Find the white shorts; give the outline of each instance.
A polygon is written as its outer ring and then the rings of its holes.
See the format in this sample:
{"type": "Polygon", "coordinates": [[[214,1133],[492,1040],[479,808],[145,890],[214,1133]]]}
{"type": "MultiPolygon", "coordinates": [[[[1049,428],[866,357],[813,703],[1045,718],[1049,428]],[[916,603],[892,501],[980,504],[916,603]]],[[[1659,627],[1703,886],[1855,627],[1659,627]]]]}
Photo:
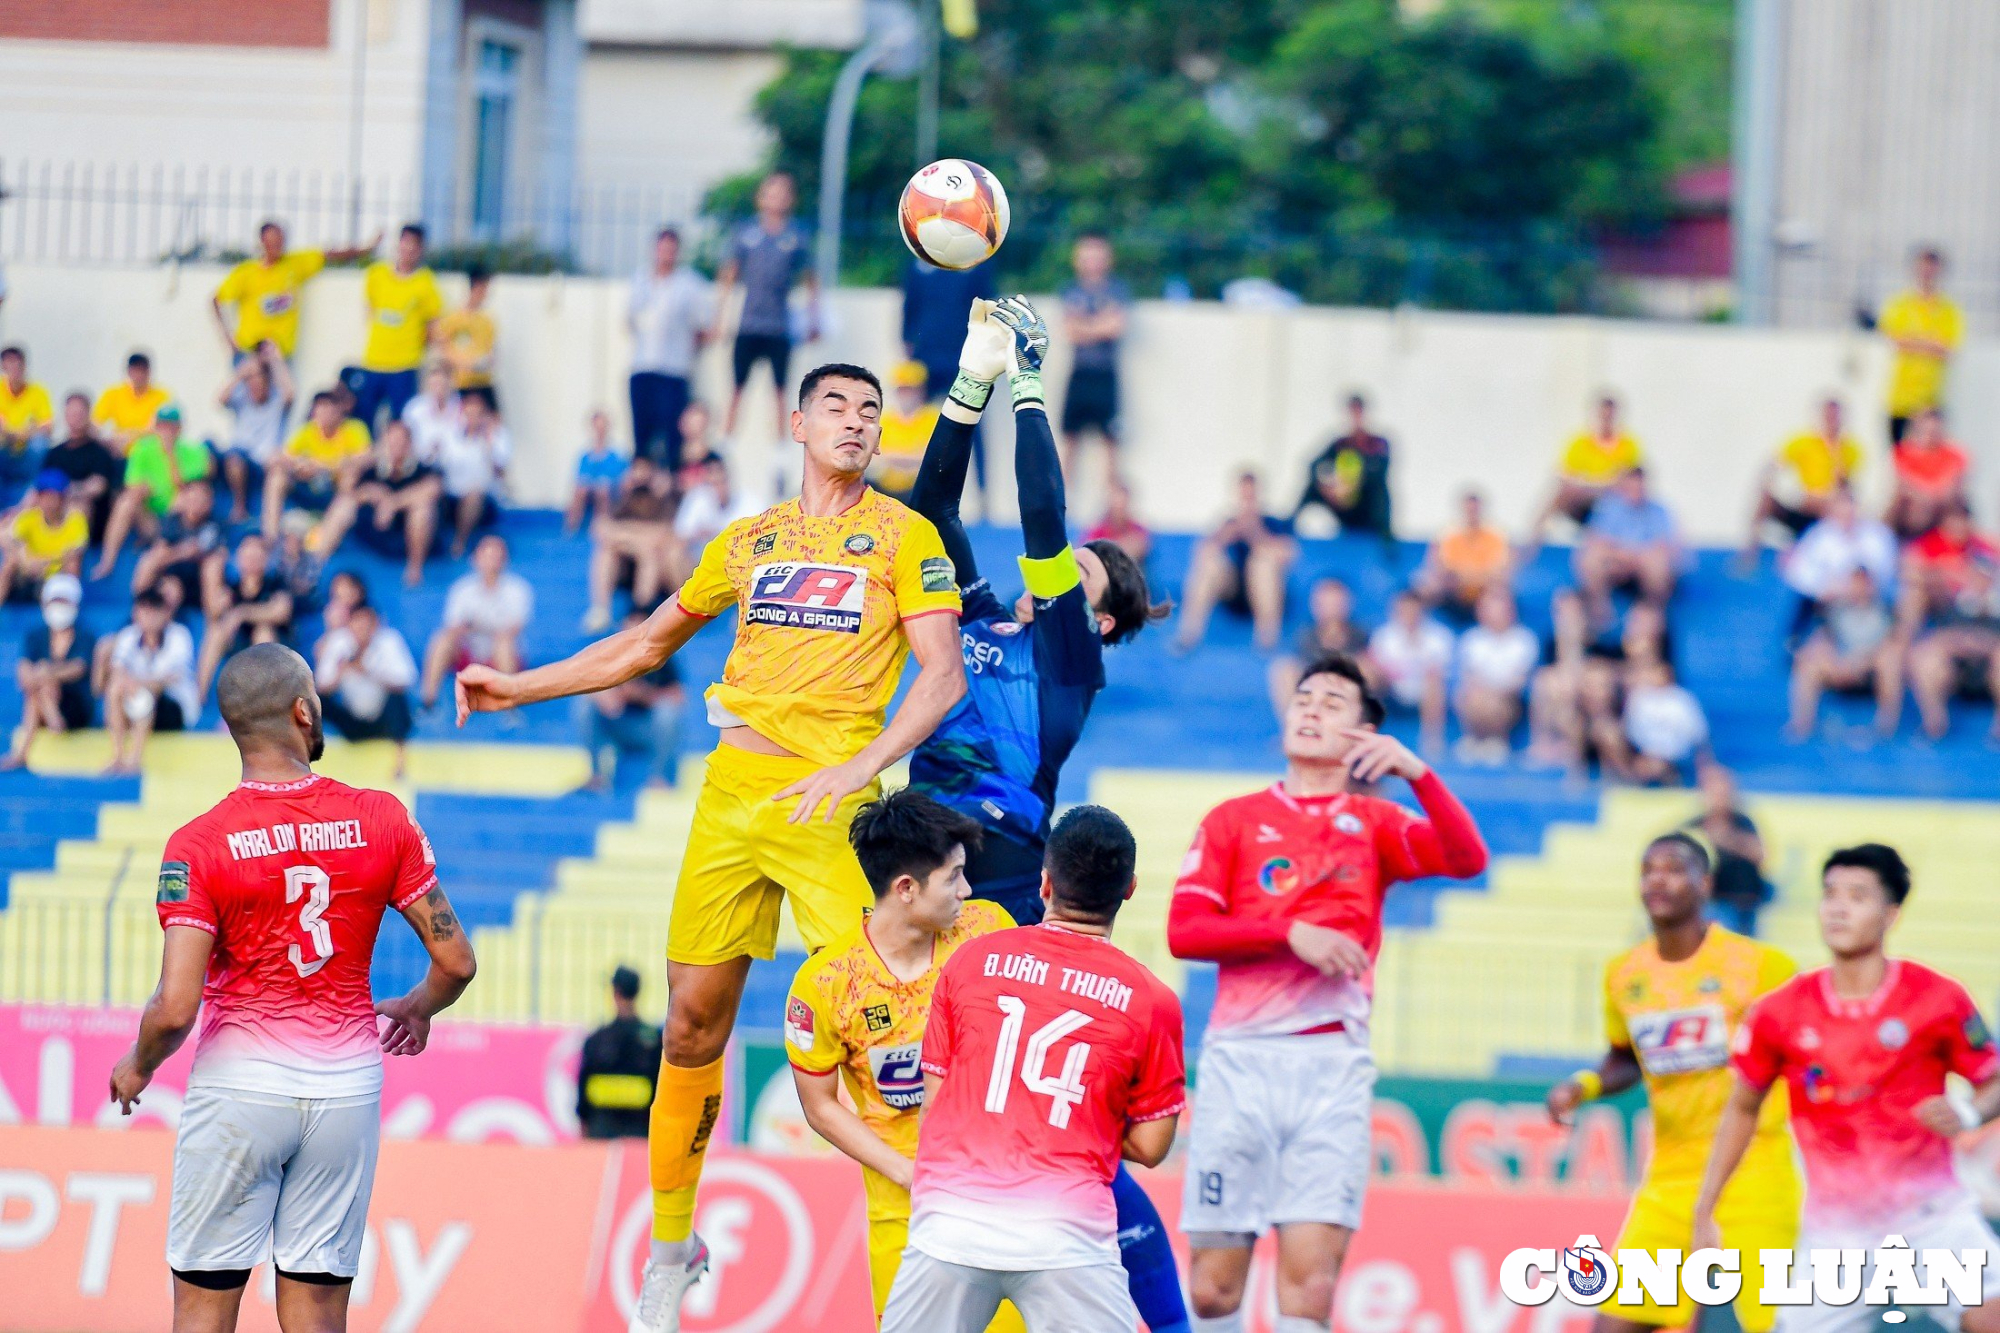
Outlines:
{"type": "Polygon", "coordinates": [[[1213,1233],[1254,1236],[1275,1225],[1308,1221],[1358,1228],[1372,1159],[1371,1128],[1375,1067],[1369,1048],[1344,1031],[1323,1034],[1229,1039],[1207,1042],[1200,1056],[1186,1163],[1181,1229],[1188,1234],[1213,1233]]]}
{"type": "Polygon", "coordinates": [[[1134,1333],[1139,1317],[1123,1266],[1115,1260],[1079,1267],[1021,1271],[974,1268],[940,1260],[914,1248],[905,1249],[881,1319],[881,1333],[984,1333],[1003,1299],[1013,1303],[1030,1333],[1134,1333]]]}
{"type": "Polygon", "coordinates": [[[304,1100],[236,1090],[190,1089],[180,1118],[174,1162],[168,1241],[168,1266],[181,1271],[243,1270],[271,1258],[282,1272],[353,1278],[359,1263],[380,1138],[379,1095],[304,1100]]]}
{"type": "MultiPolygon", "coordinates": [[[[2000,1302],[2000,1241],[1981,1215],[1975,1202],[1969,1195],[1919,1220],[1905,1223],[1897,1231],[1916,1253],[1916,1273],[1921,1280],[1926,1276],[1921,1252],[1929,1248],[1959,1251],[1984,1249],[1987,1257],[1983,1274],[1983,1296],[1986,1303],[2000,1302]]],[[[1884,1307],[1857,1300],[1848,1306],[1812,1305],[1779,1307],[1774,1333],[1865,1333],[1882,1328],[1884,1307]]],[[[1794,1284],[1808,1279],[1811,1270],[1807,1255],[1814,1249],[1834,1249],[1858,1246],[1871,1249],[1884,1239],[1880,1234],[1861,1241],[1852,1236],[1814,1235],[1809,1215],[1799,1239],[1791,1273],[1794,1284]]],[[[1944,1306],[1908,1306],[1908,1312],[1925,1314],[1948,1330],[1957,1330],[1966,1307],[1954,1299],[1944,1306]]],[[[1863,1291],[1874,1274],[1872,1255],[1863,1282],[1863,1291]]]]}

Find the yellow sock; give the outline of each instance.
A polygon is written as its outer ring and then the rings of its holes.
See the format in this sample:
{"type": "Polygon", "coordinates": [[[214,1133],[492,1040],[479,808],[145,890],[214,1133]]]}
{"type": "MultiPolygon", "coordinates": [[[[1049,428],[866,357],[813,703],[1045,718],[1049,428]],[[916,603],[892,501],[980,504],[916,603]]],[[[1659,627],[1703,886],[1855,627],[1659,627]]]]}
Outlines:
{"type": "Polygon", "coordinates": [[[684,1241],[691,1235],[696,1192],[705,1154],[719,1114],[723,1081],[723,1061],[719,1059],[707,1065],[690,1069],[662,1061],[650,1118],[648,1149],[655,1218],[652,1238],[664,1242],[684,1241]]]}

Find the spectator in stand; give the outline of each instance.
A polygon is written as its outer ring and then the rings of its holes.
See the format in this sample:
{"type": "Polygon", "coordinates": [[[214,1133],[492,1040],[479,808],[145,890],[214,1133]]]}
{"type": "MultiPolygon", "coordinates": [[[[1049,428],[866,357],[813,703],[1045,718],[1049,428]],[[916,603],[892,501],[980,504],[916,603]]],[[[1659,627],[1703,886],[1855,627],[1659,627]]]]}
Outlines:
{"type": "Polygon", "coordinates": [[[1529,699],[1530,742],[1526,758],[1531,765],[1581,772],[1585,757],[1587,731],[1582,701],[1590,665],[1589,650],[1591,639],[1588,614],[1580,597],[1572,589],[1559,589],[1550,600],[1552,631],[1544,662],[1532,678],[1529,699]]]}
{"type": "Polygon", "coordinates": [[[633,457],[608,513],[592,525],[593,546],[589,570],[590,605],[581,627],[588,634],[602,633],[611,625],[613,596],[619,586],[629,586],[634,606],[650,611],[666,591],[677,570],[687,562],[674,533],[671,486],[647,454],[633,457]]]}
{"type": "Polygon", "coordinates": [[[83,556],[88,544],[88,523],[81,509],[69,503],[66,477],[60,472],[49,468],[36,478],[26,503],[19,508],[0,536],[0,604],[15,600],[31,602],[38,598],[44,582],[59,575],[79,575],[83,556]]]}
{"type": "Polygon", "coordinates": [[[197,688],[195,645],[188,629],[174,620],[165,599],[150,589],[134,598],[132,622],[115,635],[105,655],[100,693],[104,700],[105,721],[113,747],[108,775],[138,774],[148,740],[156,732],[180,732],[193,724],[199,715],[201,695],[197,688]]]}
{"type": "Polygon", "coordinates": [[[1462,733],[1458,749],[1460,760],[1490,766],[1504,765],[1511,751],[1511,736],[1522,715],[1524,701],[1542,652],[1535,634],[1519,622],[1513,596],[1505,587],[1493,586],[1483,593],[1476,605],[1476,623],[1461,636],[1457,649],[1458,682],[1454,703],[1462,733]]]}
{"type": "Polygon", "coordinates": [[[1449,630],[1426,614],[1422,599],[1406,588],[1392,599],[1389,618],[1371,634],[1362,664],[1390,707],[1415,712],[1420,723],[1420,749],[1433,756],[1443,750],[1446,714],[1446,679],[1453,657],[1453,640],[1449,630]]]}
{"type": "Polygon", "coordinates": [[[465,303],[437,319],[432,329],[432,340],[439,356],[452,373],[455,388],[492,387],[497,360],[497,325],[487,306],[493,275],[486,268],[475,265],[467,270],[468,291],[465,303]]]}
{"type": "Polygon", "coordinates": [[[1793,657],[1790,692],[1791,702],[1786,738],[1796,744],[1810,739],[1818,729],[1821,696],[1828,690],[1844,693],[1874,690],[1877,701],[1875,728],[1884,739],[1893,736],[1900,719],[1902,676],[1898,660],[1903,650],[1894,619],[1879,586],[1865,568],[1857,567],[1819,603],[1818,626],[1807,636],[1793,657]]]}
{"type": "Polygon", "coordinates": [[[380,233],[365,247],[288,252],[284,227],[274,220],[266,220],[258,229],[259,255],[234,265],[214,294],[211,305],[227,351],[237,362],[257,355],[266,343],[272,344],[277,357],[288,362],[296,350],[303,287],[329,263],[349,263],[371,254],[381,241],[380,233]]]}
{"type": "Polygon", "coordinates": [[[717,306],[725,309],[732,291],[740,284],[744,292],[732,351],[733,389],[723,428],[724,435],[734,438],[744,389],[758,362],[766,363],[772,375],[777,420],[789,422],[788,380],[793,338],[789,295],[795,285],[805,289],[808,313],[802,339],[809,342],[817,338],[816,315],[819,292],[805,233],[791,217],[796,201],[796,184],[787,172],[772,172],[760,182],[755,195],[756,217],[736,229],[718,275],[717,306]]]}
{"type": "Polygon", "coordinates": [[[670,564],[667,576],[677,581],[692,570],[694,560],[708,543],[730,523],[760,512],[765,506],[762,498],[741,492],[733,487],[727,462],[719,455],[710,454],[694,471],[692,482],[685,491],[674,519],[675,549],[681,564],[677,567],[670,564]]]}
{"type": "Polygon", "coordinates": [[[588,419],[589,434],[584,452],[579,456],[576,478],[571,497],[565,512],[564,531],[566,535],[574,535],[591,515],[601,519],[613,505],[619,484],[627,469],[627,458],[613,446],[610,439],[611,421],[608,413],[600,409],[592,412],[588,419]]]}
{"type": "Polygon", "coordinates": [[[1900,444],[1912,419],[1922,412],[1940,410],[1944,404],[1949,363],[1963,336],[1962,316],[1957,306],[1938,289],[1944,262],[1942,253],[1935,248],[1923,247],[1913,257],[1914,287],[1891,299],[1880,312],[1876,327],[1894,346],[1887,405],[1891,442],[1900,444]]]}
{"type": "Polygon", "coordinates": [[[472,556],[473,569],[453,583],[447,596],[442,625],[427,646],[421,699],[424,709],[434,706],[446,677],[473,664],[488,665],[502,672],[518,672],[522,664],[521,637],[533,614],[534,594],[527,580],[508,569],[509,550],[503,538],[489,534],[480,540],[472,556]]]}
{"type": "Polygon", "coordinates": [[[198,605],[206,582],[205,567],[212,561],[218,565],[227,560],[225,532],[214,512],[214,491],[210,482],[203,480],[188,483],[177,493],[167,514],[160,521],[156,540],[142,553],[136,565],[132,585],[134,594],[149,590],[157,591],[172,614],[178,615],[184,606],[198,605]]]}
{"type": "Polygon", "coordinates": [[[1513,573],[1513,550],[1504,532],[1484,522],[1483,497],[1477,489],[1469,488],[1461,494],[1461,525],[1439,535],[1433,542],[1414,580],[1414,587],[1428,605],[1470,614],[1489,589],[1509,589],[1513,573]]]}
{"type": "MultiPolygon", "coordinates": [[[[593,694],[579,696],[574,703],[577,725],[590,756],[592,775],[586,787],[601,793],[611,789],[619,757],[630,755],[643,764],[648,787],[676,786],[683,717],[687,701],[676,664],[670,657],[658,668],[624,684],[593,694]]],[[[627,614],[626,629],[636,631],[647,619],[648,612],[637,605],[627,614]]]]}
{"type": "MultiPolygon", "coordinates": [[[[958,354],[967,328],[972,302],[976,299],[990,300],[998,296],[992,265],[981,264],[965,270],[942,269],[913,258],[905,269],[902,287],[901,337],[905,358],[924,367],[926,385],[932,401],[941,401],[956,378],[958,354]]],[[[986,462],[982,429],[975,425],[972,447],[973,476],[982,497],[986,489],[986,462]]]]}
{"type": "Polygon", "coordinates": [[[1643,600],[1632,605],[1613,638],[1594,640],[1587,646],[1578,699],[1585,737],[1584,760],[1596,758],[1607,773],[1616,776],[1625,772],[1622,763],[1625,730],[1624,711],[1632,689],[1654,663],[1672,663],[1670,638],[1663,608],[1643,600]]]}
{"type": "Polygon", "coordinates": [[[1595,502],[1574,560],[1575,573],[1594,623],[1605,624],[1612,620],[1612,595],[1623,588],[1633,588],[1641,599],[1663,607],[1671,600],[1685,555],[1672,514],[1648,494],[1644,469],[1635,466],[1595,502]]]}
{"type": "Polygon", "coordinates": [[[1349,430],[1331,440],[1309,465],[1303,493],[1294,513],[1294,520],[1312,506],[1321,506],[1338,521],[1342,531],[1369,532],[1392,544],[1393,534],[1389,476],[1391,449],[1389,440],[1368,427],[1366,399],[1354,393],[1346,399],[1349,430]]]}
{"type": "Polygon", "coordinates": [[[269,471],[285,446],[289,416],[295,401],[295,386],[286,360],[275,341],[268,341],[239,358],[234,372],[219,396],[220,404],[232,413],[229,440],[220,457],[223,475],[231,495],[230,523],[239,525],[250,520],[250,496],[262,497],[269,471]]]}
{"type": "MultiPolygon", "coordinates": [[[[268,541],[278,535],[282,515],[287,508],[323,515],[351,494],[371,448],[370,435],[362,420],[344,417],[332,393],[323,391],[314,395],[308,417],[267,470],[263,497],[261,529],[268,541]]],[[[322,545],[318,552],[324,559],[334,548],[322,545]]]]}
{"type": "Polygon", "coordinates": [[[891,368],[889,400],[880,413],[880,447],[870,470],[870,480],[875,488],[900,501],[906,501],[914,486],[931,434],[939,418],[940,404],[926,396],[927,373],[923,364],[908,359],[891,368]]]}
{"type": "Polygon", "coordinates": [[[1628,473],[1643,466],[1643,452],[1638,441],[1621,427],[1619,400],[1608,394],[1599,397],[1595,426],[1576,435],[1566,447],[1558,471],[1555,488],[1533,526],[1529,541],[1531,549],[1540,542],[1550,521],[1561,514],[1580,526],[1587,523],[1599,498],[1628,473]]]}
{"type": "Polygon", "coordinates": [[[679,425],[680,441],[676,460],[658,464],[658,476],[671,491],[686,492],[698,484],[701,470],[708,460],[721,456],[712,437],[712,413],[705,403],[695,400],[681,414],[679,425]]]}
{"type": "Polygon", "coordinates": [[[423,392],[406,404],[400,418],[409,429],[416,459],[427,466],[436,466],[449,439],[463,427],[463,412],[459,392],[453,387],[451,370],[440,362],[427,367],[423,375],[423,392]]]}
{"type": "MultiPolygon", "coordinates": [[[[1949,729],[1949,702],[1953,696],[1989,694],[2000,700],[1992,687],[2000,682],[2000,546],[1972,531],[1969,518],[1962,509],[1953,511],[1938,529],[1913,546],[1906,586],[1928,589],[1922,600],[1927,627],[1906,654],[1909,681],[1927,737],[1940,740],[1949,729]]],[[[1996,717],[1994,738],[2000,742],[2000,717],[1996,717]]],[[[1914,620],[1906,615],[1903,632],[1907,634],[1914,620]]]]}
{"type": "Polygon", "coordinates": [[[1960,503],[1947,511],[1938,525],[1905,549],[1901,568],[1902,580],[1897,619],[1906,636],[1930,622],[1941,623],[1969,613],[1975,616],[1986,592],[1991,570],[2000,565],[2000,545],[1976,531],[1969,508],[1960,503]]]}
{"type": "Polygon", "coordinates": [[[364,296],[368,325],[367,338],[359,366],[342,372],[354,399],[354,413],[372,437],[380,428],[379,414],[385,407],[391,419],[399,417],[418,391],[418,372],[432,337],[432,326],[445,307],[433,272],[424,262],[426,234],[422,225],[406,224],[399,235],[393,264],[379,261],[369,266],[364,277],[364,296]]]}
{"type": "Polygon", "coordinates": [[[1284,616],[1287,575],[1297,556],[1297,545],[1286,521],[1263,512],[1257,473],[1246,469],[1237,476],[1235,505],[1219,526],[1195,546],[1185,583],[1181,622],[1172,650],[1183,654],[1191,652],[1202,642],[1210,616],[1217,605],[1251,614],[1256,645],[1265,651],[1277,646],[1284,616]]]}
{"type": "Polygon", "coordinates": [[[1820,428],[1793,436],[1765,467],[1759,482],[1759,492],[1742,555],[1742,567],[1747,571],[1755,567],[1766,524],[1775,523],[1788,530],[1794,542],[1825,515],[1835,494],[1850,487],[1861,463],[1860,445],[1844,429],[1842,408],[1839,399],[1830,396],[1822,403],[1820,428]]]}
{"type": "Polygon", "coordinates": [[[360,576],[347,569],[334,574],[329,581],[326,601],[322,611],[322,635],[315,643],[313,656],[316,661],[326,647],[328,635],[347,626],[354,609],[369,602],[368,591],[360,576]]]}
{"type": "Polygon", "coordinates": [[[61,472],[67,480],[70,502],[85,511],[93,540],[100,538],[107,528],[114,500],[123,482],[124,462],[94,435],[90,418],[90,400],[84,393],[72,392],[64,400],[64,438],[52,446],[44,458],[45,469],[61,472]]]}
{"type": "Polygon", "coordinates": [[[635,455],[648,454],[661,466],[670,469],[678,463],[679,421],[689,403],[698,354],[709,339],[716,315],[713,287],[698,272],[680,262],[681,240],[678,230],[668,226],[657,233],[652,263],[633,276],[626,321],[633,345],[629,390],[635,455]]]}
{"type": "Polygon", "coordinates": [[[351,491],[336,498],[323,519],[320,547],[325,553],[335,550],[351,528],[363,545],[383,556],[405,559],[404,586],[418,587],[432,546],[443,493],[443,483],[437,470],[417,461],[407,425],[401,421],[390,422],[359,474],[351,491]]]}
{"type": "Polygon", "coordinates": [[[1307,664],[1337,655],[1359,658],[1366,647],[1366,636],[1353,619],[1353,596],[1347,585],[1337,577],[1327,576],[1315,580],[1308,591],[1309,623],[1297,632],[1291,651],[1274,659],[1269,670],[1269,686],[1274,713],[1283,716],[1307,664]]]}
{"type": "Polygon", "coordinates": [[[236,548],[233,563],[226,558],[214,560],[203,566],[202,601],[206,624],[198,663],[197,682],[199,695],[204,699],[224,658],[252,644],[287,641],[294,629],[295,599],[273,569],[268,543],[257,533],[245,535],[236,548]]]}
{"type": "Polygon", "coordinates": [[[134,352],[128,358],[125,380],[107,387],[98,397],[92,410],[92,420],[102,427],[101,435],[117,453],[125,454],[137,439],[155,428],[158,415],[172,400],[172,394],[152,382],[150,357],[142,352],[134,352]]]}
{"type": "Polygon", "coordinates": [[[19,346],[0,347],[0,489],[15,483],[26,484],[40,473],[42,460],[51,440],[54,414],[53,405],[45,386],[28,381],[25,352],[19,346]]]}
{"type": "Polygon", "coordinates": [[[1598,749],[1612,773],[1621,779],[1646,785],[1676,785],[1688,781],[1693,770],[1707,756],[1708,724],[1700,703],[1692,693],[1676,683],[1673,667],[1661,659],[1632,667],[1626,687],[1622,728],[1609,730],[1598,749]]]}
{"type": "Polygon", "coordinates": [[[127,539],[135,529],[148,541],[158,533],[159,525],[182,488],[191,482],[211,480],[214,457],[206,445],[183,434],[180,408],[170,403],[157,410],[153,429],[132,441],[126,456],[122,487],[107,524],[99,560],[91,575],[94,580],[109,576],[127,539]]]}
{"type": "Polygon", "coordinates": [[[1855,569],[1864,570],[1878,588],[1886,592],[1895,586],[1899,557],[1897,540],[1886,524],[1862,516],[1850,490],[1840,486],[1829,498],[1824,518],[1807,529],[1781,561],[1781,578],[1798,597],[1787,638],[1793,645],[1802,640],[1814,622],[1821,604],[1847,583],[1855,569]]]}
{"type": "Polygon", "coordinates": [[[1152,533],[1136,518],[1132,492],[1123,480],[1114,477],[1107,488],[1105,510],[1099,520],[1085,536],[1085,543],[1106,539],[1121,549],[1143,568],[1149,560],[1152,546],[1152,533]]]}
{"type": "Polygon", "coordinates": [[[1118,474],[1115,455],[1119,442],[1119,354],[1131,298],[1127,286],[1113,275],[1114,254],[1109,240],[1101,234],[1085,234],[1076,240],[1071,258],[1075,281],[1062,292],[1062,328],[1073,349],[1072,371],[1064,391],[1061,421],[1064,472],[1074,486],[1081,484],[1076,471],[1080,452],[1087,437],[1095,433],[1106,447],[1105,483],[1118,474]]]}
{"type": "Polygon", "coordinates": [[[445,438],[438,462],[453,535],[450,554],[453,560],[463,557],[475,531],[492,525],[499,517],[497,494],[503,484],[512,452],[511,434],[499,418],[497,404],[489,388],[472,388],[461,395],[463,417],[460,427],[445,438]]]}
{"type": "Polygon", "coordinates": [[[1775,890],[1762,873],[1765,851],[1757,825],[1740,806],[1734,774],[1719,763],[1711,762],[1702,766],[1698,779],[1704,809],[1681,826],[1701,835],[1716,851],[1710,899],[1711,915],[1728,929],[1749,936],[1757,935],[1757,912],[1775,896],[1775,890]]]}
{"type": "Polygon", "coordinates": [[[395,773],[400,778],[406,768],[406,744],[414,722],[409,692],[417,682],[417,668],[406,641],[396,629],[382,624],[376,607],[364,601],[350,609],[345,626],[327,632],[321,639],[316,660],[315,677],[327,726],[347,741],[388,740],[395,744],[395,773]]]}
{"type": "Polygon", "coordinates": [[[1949,509],[1966,503],[1969,462],[1966,451],[1946,437],[1941,414],[1934,408],[1919,409],[1909,420],[1907,429],[1892,455],[1896,487],[1884,518],[1900,539],[1911,541],[1932,530],[1949,509]]]}
{"type": "Polygon", "coordinates": [[[97,641],[78,620],[83,586],[73,574],[56,574],[43,581],[40,596],[42,622],[26,632],[15,667],[16,682],[23,699],[23,718],[5,758],[0,760],[0,770],[14,770],[25,766],[34,737],[43,730],[59,733],[87,729],[92,723],[95,705],[91,676],[97,641]]]}

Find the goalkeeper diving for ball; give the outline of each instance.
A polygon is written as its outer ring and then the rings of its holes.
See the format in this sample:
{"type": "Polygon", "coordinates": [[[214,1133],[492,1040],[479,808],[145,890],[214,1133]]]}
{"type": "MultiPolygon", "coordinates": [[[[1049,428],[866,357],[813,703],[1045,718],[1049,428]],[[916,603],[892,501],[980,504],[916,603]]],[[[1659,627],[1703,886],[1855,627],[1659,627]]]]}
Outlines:
{"type": "MultiPolygon", "coordinates": [[[[1152,602],[1144,573],[1126,552],[1107,540],[1072,548],[1067,534],[1065,488],[1039,374],[1050,337],[1042,319],[1022,296],[994,302],[974,301],[954,383],[923,459],[909,504],[935,526],[956,572],[963,609],[960,623],[967,692],[910,758],[911,785],[978,823],[985,833],[964,868],[974,897],[996,902],[1020,925],[1040,921],[1042,862],[1062,766],[1074,749],[1105,678],[1103,648],[1127,641],[1172,608],[1152,602]],[[1015,469],[1024,554],[1018,561],[1026,589],[1011,606],[998,598],[977,565],[959,510],[978,420],[1001,373],[1008,373],[1016,428],[1015,469]]],[[[1120,1247],[1133,1299],[1152,1333],[1184,1333],[1188,1321],[1168,1237],[1154,1205],[1122,1165],[1114,1181],[1120,1247]]]]}

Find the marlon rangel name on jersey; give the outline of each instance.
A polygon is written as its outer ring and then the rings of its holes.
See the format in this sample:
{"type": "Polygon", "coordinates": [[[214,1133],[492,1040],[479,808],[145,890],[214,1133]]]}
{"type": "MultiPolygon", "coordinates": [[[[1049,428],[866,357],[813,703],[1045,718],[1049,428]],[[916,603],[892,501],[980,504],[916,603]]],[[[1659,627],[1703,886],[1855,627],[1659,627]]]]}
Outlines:
{"type": "MultiPolygon", "coordinates": [[[[1619,1249],[1614,1260],[1590,1234],[1564,1250],[1516,1248],[1501,1261],[1498,1277],[1501,1294],[1517,1306],[1541,1306],[1560,1292],[1570,1303],[1585,1306],[1675,1305],[1681,1292],[1696,1305],[1719,1306],[1735,1300],[1742,1290],[1742,1255],[1735,1249],[1700,1249],[1684,1256],[1680,1250],[1619,1249]]],[[[1969,1309],[1982,1302],[1985,1250],[1912,1249],[1902,1236],[1891,1234],[1875,1249],[1814,1249],[1809,1252],[1809,1270],[1793,1275],[1794,1251],[1763,1249],[1764,1284],[1756,1299],[1766,1307],[1819,1305],[1828,1306],[1935,1307],[1954,1301],[1969,1309]]],[[[1883,1321],[1900,1324],[1906,1318],[1899,1310],[1886,1309],[1883,1321]]]]}

